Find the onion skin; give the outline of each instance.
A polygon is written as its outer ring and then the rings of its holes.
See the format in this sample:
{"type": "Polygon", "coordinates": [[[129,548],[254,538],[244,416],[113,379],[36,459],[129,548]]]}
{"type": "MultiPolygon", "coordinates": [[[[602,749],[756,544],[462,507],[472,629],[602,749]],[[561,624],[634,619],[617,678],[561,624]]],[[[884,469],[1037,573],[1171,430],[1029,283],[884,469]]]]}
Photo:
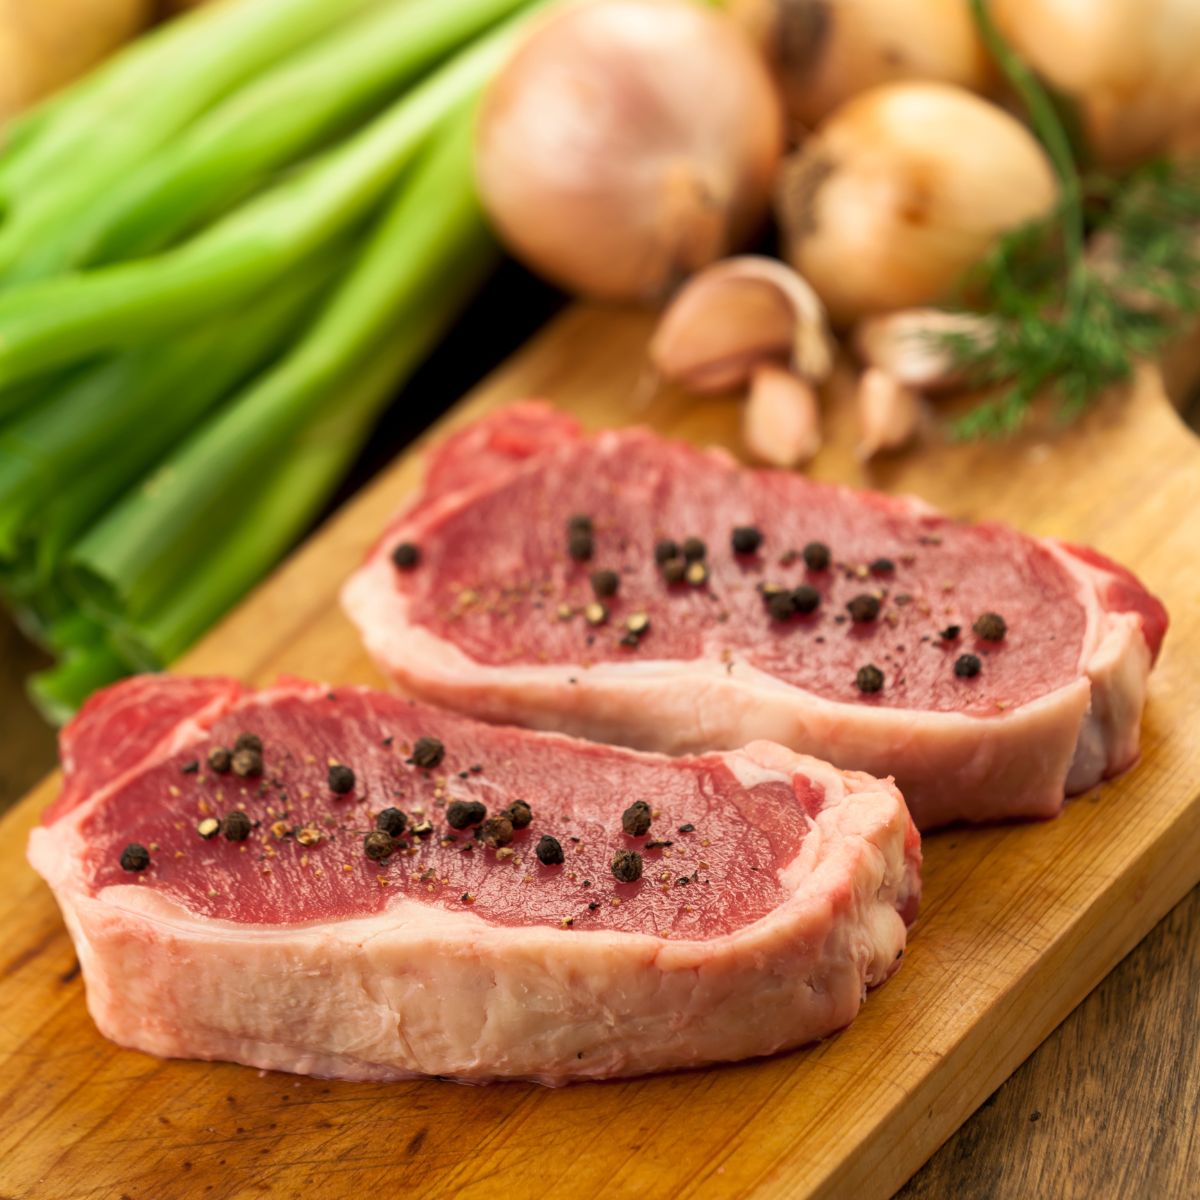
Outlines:
{"type": "Polygon", "coordinates": [[[786,257],[817,291],[835,324],[844,325],[871,314],[932,304],[943,298],[1002,233],[1053,210],[1059,188],[1051,164],[1032,134],[1011,115],[962,89],[939,83],[898,83],[871,89],[837,110],[783,166],[776,206],[786,243],[786,257]]]}
{"type": "Polygon", "coordinates": [[[730,11],[760,45],[776,70],[792,127],[798,131],[810,129],[851,97],[880,84],[904,80],[935,80],[986,93],[995,86],[995,72],[973,22],[966,0],[731,0],[730,11]]]}
{"type": "Polygon", "coordinates": [[[782,109],[768,70],[748,40],[727,16],[685,0],[589,0],[554,11],[541,21],[485,92],[478,123],[476,165],[483,204],[507,246],[532,268],[568,290],[601,299],[650,302],[662,297],[683,277],[730,252],[754,234],[765,216],[784,140],[782,109]]]}

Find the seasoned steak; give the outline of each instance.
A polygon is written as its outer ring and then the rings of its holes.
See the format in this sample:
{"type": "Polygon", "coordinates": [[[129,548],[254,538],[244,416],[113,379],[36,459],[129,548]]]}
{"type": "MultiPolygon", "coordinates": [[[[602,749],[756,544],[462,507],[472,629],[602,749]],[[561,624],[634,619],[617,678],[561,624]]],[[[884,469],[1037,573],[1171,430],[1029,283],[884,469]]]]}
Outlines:
{"type": "Polygon", "coordinates": [[[726,749],[763,737],[851,768],[896,777],[919,826],[1056,814],[1065,797],[1127,768],[1136,758],[1147,678],[1166,629],[1166,611],[1129,572],[1091,550],[998,525],[956,523],[920,501],[817,483],[790,472],[743,469],[726,454],[663,439],[644,428],[587,435],[545,406],[525,404],[499,412],[452,438],[433,455],[426,490],[395,522],[343,592],[344,605],[380,666],[409,693],[482,717],[670,753],[726,749]],[[396,565],[401,544],[420,555],[414,566],[396,565]]]}
{"type": "Polygon", "coordinates": [[[519,1077],[550,1083],[635,1074],[772,1053],[826,1036],[852,1021],[865,991],[898,967],[918,898],[919,839],[895,786],[760,742],[737,752],[670,758],[482,723],[381,693],[288,681],[256,693],[227,680],[143,676],[93,697],[63,735],[64,792],[30,840],[29,859],[55,891],[82,964],[91,1012],[102,1032],[123,1045],[166,1056],[232,1060],[258,1067],[357,1079],[436,1075],[475,1081],[519,1077]]]}

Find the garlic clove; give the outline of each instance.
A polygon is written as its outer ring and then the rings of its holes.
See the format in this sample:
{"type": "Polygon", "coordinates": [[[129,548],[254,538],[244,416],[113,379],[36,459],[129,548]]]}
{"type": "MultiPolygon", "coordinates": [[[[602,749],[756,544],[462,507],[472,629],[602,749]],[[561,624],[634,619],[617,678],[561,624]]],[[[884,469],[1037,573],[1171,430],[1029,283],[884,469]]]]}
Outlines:
{"type": "Polygon", "coordinates": [[[921,415],[921,400],[915,391],[881,369],[870,367],[865,370],[859,380],[857,397],[860,437],[857,453],[863,462],[882,452],[900,449],[913,439],[919,427],[921,415]]]}
{"type": "Polygon", "coordinates": [[[920,389],[952,388],[965,382],[963,373],[956,367],[953,352],[938,340],[945,335],[956,335],[972,339],[982,347],[989,345],[995,338],[994,322],[986,316],[931,308],[915,308],[864,319],[856,326],[853,337],[855,350],[866,365],[879,368],[904,385],[920,389]]]}
{"type": "Polygon", "coordinates": [[[832,367],[834,347],[820,299],[796,271],[773,259],[750,255],[728,258],[705,269],[686,282],[661,317],[649,350],[652,362],[662,378],[694,392],[726,391],[746,385],[757,365],[766,362],[789,363],[800,376],[818,383],[827,378],[832,367]]]}
{"type": "Polygon", "coordinates": [[[822,445],[820,417],[817,394],[811,383],[776,365],[763,363],[755,369],[749,395],[743,412],[743,436],[746,448],[755,458],[778,467],[793,467],[814,457],[822,445]]]}

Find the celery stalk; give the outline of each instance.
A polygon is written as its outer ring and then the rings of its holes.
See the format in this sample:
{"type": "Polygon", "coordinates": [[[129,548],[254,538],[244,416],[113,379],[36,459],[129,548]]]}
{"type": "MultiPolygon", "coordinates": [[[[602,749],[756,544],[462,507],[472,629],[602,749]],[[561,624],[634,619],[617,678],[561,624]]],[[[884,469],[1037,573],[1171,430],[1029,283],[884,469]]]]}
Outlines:
{"type": "Polygon", "coordinates": [[[136,42],[53,101],[45,121],[31,120],[27,136],[0,164],[0,272],[7,272],[29,247],[35,247],[73,215],[78,215],[132,168],[165,145],[202,112],[246,81],[380,0],[229,0],[168,25],[136,42]]]}
{"type": "Polygon", "coordinates": [[[208,114],[128,180],[100,198],[59,239],[35,250],[36,270],[41,273],[72,262],[78,265],[110,262],[158,251],[263,184],[270,172],[288,164],[371,111],[445,55],[524,5],[528,0],[411,0],[371,11],[258,79],[208,114]]]}
{"type": "Polygon", "coordinates": [[[236,523],[247,491],[348,380],[355,367],[389,330],[398,311],[419,312],[441,281],[448,263],[457,263],[458,247],[483,221],[473,184],[468,122],[460,119],[426,156],[372,234],[356,266],[294,352],[185,443],[148,481],[91,530],[71,553],[69,579],[80,598],[102,612],[136,622],[167,603],[170,595],[194,570],[194,563],[236,523]]]}
{"type": "Polygon", "coordinates": [[[63,725],[91,693],[129,673],[131,666],[102,635],[91,645],[72,649],[53,666],[32,676],[28,683],[28,693],[35,706],[48,722],[55,725],[63,725]]]}
{"type": "MultiPolygon", "coordinates": [[[[382,200],[438,122],[477,92],[503,59],[529,17],[526,10],[433,74],[355,137],[191,241],[156,258],[97,270],[83,275],[38,282],[0,292],[0,388],[102,349],[146,338],[240,304],[312,250],[370,212],[382,200]]],[[[434,209],[446,198],[434,196],[429,205],[434,209]]]]}

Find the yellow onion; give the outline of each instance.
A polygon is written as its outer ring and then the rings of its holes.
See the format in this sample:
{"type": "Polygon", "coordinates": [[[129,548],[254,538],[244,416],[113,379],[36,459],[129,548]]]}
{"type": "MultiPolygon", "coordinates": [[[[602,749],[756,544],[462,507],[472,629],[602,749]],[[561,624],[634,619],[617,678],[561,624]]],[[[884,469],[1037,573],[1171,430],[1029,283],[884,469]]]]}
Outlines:
{"type": "Polygon", "coordinates": [[[485,92],[477,136],[477,174],[484,205],[505,242],[528,265],[569,290],[607,299],[644,300],[660,297],[686,275],[730,252],[754,233],[764,216],[783,143],[783,114],[768,70],[743,33],[726,15],[685,0],[590,0],[555,11],[537,26],[485,92]]]}
{"type": "Polygon", "coordinates": [[[790,119],[797,129],[809,129],[846,100],[878,84],[901,80],[936,80],[986,92],[995,81],[990,61],[972,20],[967,0],[732,0],[731,12],[762,46],[778,74],[790,119]]]}
{"type": "Polygon", "coordinates": [[[844,324],[873,313],[931,304],[944,296],[1002,233],[1049,212],[1057,200],[1057,183],[1050,163],[1031,133],[1008,113],[962,89],[939,83],[896,83],[869,90],[838,109],[784,165],[777,197],[778,215],[785,234],[787,258],[817,291],[835,323],[844,324]]]}
{"type": "Polygon", "coordinates": [[[1090,147],[1101,161],[1120,166],[1192,138],[1200,125],[1200,0],[992,0],[992,15],[1005,39],[1054,85],[1076,101],[1090,147]]]}

